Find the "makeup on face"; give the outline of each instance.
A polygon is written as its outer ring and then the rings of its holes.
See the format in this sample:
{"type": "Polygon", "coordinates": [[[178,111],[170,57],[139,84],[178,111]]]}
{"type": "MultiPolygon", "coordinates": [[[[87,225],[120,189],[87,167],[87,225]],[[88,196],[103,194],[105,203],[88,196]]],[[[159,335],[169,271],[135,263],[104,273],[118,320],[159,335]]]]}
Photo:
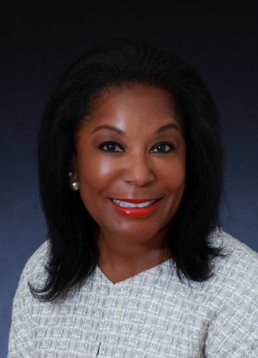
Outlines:
{"type": "Polygon", "coordinates": [[[140,217],[146,216],[150,214],[156,209],[160,202],[161,198],[157,199],[110,199],[111,201],[120,213],[126,216],[135,218],[140,217]]]}
{"type": "Polygon", "coordinates": [[[185,172],[185,159],[186,147],[181,123],[175,116],[169,95],[165,90],[150,86],[136,85],[122,90],[114,95],[107,96],[93,112],[91,118],[83,124],[77,135],[77,154],[74,180],[78,181],[80,185],[80,195],[86,209],[100,227],[101,235],[107,236],[119,244],[117,240],[121,241],[121,245],[126,242],[141,242],[155,239],[160,240],[160,233],[166,230],[181,201],[184,192],[185,172]]]}

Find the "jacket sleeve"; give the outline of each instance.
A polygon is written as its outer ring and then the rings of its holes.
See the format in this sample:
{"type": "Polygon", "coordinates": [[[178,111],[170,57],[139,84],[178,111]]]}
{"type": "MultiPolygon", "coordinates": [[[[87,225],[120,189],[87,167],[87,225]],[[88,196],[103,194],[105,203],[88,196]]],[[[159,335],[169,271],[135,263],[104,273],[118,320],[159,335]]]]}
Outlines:
{"type": "Polygon", "coordinates": [[[232,275],[228,287],[228,291],[215,315],[214,319],[209,326],[206,340],[205,357],[210,358],[244,358],[258,357],[258,261],[251,259],[248,263],[247,260],[240,260],[236,263],[242,267],[236,276],[232,275]]]}
{"type": "Polygon", "coordinates": [[[8,351],[8,358],[20,357],[24,358],[28,358],[32,357],[32,351],[33,343],[31,325],[32,323],[30,307],[31,309],[30,297],[31,293],[30,293],[28,288],[26,271],[26,266],[22,273],[16,293],[13,302],[12,315],[11,330],[10,328],[8,351]]]}
{"type": "Polygon", "coordinates": [[[47,246],[45,242],[31,257],[28,261],[21,275],[17,290],[13,300],[12,317],[11,328],[10,328],[8,348],[8,358],[33,358],[34,345],[33,344],[33,328],[35,325],[36,312],[33,313],[33,306],[36,299],[32,295],[28,286],[28,282],[34,283],[39,281],[38,278],[43,276],[42,273],[42,269],[44,264],[43,259],[45,255],[47,246]]]}

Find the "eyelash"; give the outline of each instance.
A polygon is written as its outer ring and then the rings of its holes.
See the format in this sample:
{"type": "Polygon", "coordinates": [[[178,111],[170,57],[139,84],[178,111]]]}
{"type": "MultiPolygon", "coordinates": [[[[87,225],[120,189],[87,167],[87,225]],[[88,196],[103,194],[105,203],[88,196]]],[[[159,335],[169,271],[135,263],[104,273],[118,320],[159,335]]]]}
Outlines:
{"type": "MultiPolygon", "coordinates": [[[[115,147],[120,147],[121,150],[122,148],[119,144],[115,142],[109,141],[110,142],[105,142],[100,145],[99,148],[100,149],[105,152],[110,153],[122,153],[119,151],[104,150],[103,148],[111,144],[112,145],[117,146],[115,147]]],[[[156,144],[154,148],[155,148],[162,145],[163,146],[169,146],[171,149],[165,152],[154,152],[157,153],[162,154],[166,154],[174,150],[174,148],[172,144],[166,142],[162,142],[157,144],[156,144]]]]}

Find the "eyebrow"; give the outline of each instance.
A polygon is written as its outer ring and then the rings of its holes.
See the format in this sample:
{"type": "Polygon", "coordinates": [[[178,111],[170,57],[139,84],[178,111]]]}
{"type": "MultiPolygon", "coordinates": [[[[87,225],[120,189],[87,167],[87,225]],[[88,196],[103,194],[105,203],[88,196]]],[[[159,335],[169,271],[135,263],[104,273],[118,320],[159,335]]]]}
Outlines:
{"type": "MultiPolygon", "coordinates": [[[[110,131],[112,131],[120,135],[125,135],[125,133],[120,129],[114,126],[108,125],[102,125],[97,127],[93,130],[92,134],[102,129],[106,129],[110,131]]],[[[177,124],[173,123],[169,123],[169,124],[162,126],[156,131],[156,134],[159,134],[167,130],[168,129],[173,128],[179,131],[181,131],[180,130],[177,124]]]]}
{"type": "Polygon", "coordinates": [[[124,132],[120,129],[114,126],[108,125],[102,125],[97,127],[93,130],[92,134],[102,129],[106,129],[112,131],[121,135],[124,135],[124,132]]]}
{"type": "Polygon", "coordinates": [[[156,134],[159,134],[167,130],[168,129],[173,128],[179,131],[180,131],[179,126],[175,123],[169,123],[169,124],[162,126],[156,131],[156,134]]]}

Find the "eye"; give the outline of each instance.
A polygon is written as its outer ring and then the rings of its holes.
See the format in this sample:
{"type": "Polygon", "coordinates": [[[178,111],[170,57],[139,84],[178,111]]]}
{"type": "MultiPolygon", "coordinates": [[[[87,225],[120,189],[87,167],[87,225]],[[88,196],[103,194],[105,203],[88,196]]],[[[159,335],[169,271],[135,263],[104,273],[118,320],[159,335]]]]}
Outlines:
{"type": "Polygon", "coordinates": [[[153,148],[155,149],[150,152],[155,153],[165,153],[165,154],[170,152],[174,150],[173,146],[171,144],[165,143],[159,143],[153,148]]]}
{"type": "Polygon", "coordinates": [[[123,151],[121,147],[118,143],[114,142],[106,142],[104,143],[98,148],[106,152],[112,153],[117,152],[121,152],[123,151]],[[120,150],[117,149],[121,148],[120,149],[120,150]]]}

